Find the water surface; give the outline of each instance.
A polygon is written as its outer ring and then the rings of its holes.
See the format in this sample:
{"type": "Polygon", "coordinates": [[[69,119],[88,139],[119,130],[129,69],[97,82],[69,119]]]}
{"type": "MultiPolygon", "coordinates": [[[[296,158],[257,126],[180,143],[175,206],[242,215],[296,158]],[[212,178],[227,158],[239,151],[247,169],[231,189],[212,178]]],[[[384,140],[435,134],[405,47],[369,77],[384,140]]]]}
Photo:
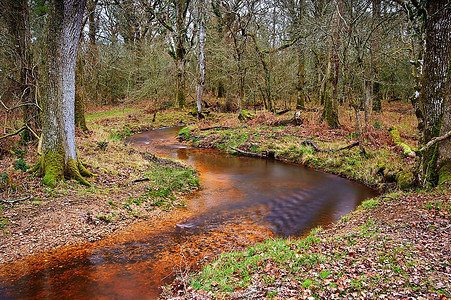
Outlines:
{"type": "Polygon", "coordinates": [[[180,128],[167,128],[147,132],[131,137],[128,142],[158,155],[182,160],[199,171],[202,190],[188,196],[185,208],[179,208],[158,220],[141,222],[120,235],[113,238],[107,243],[63,248],[55,252],[38,255],[14,264],[14,268],[21,270],[18,277],[4,272],[0,274],[0,299],[58,298],[63,299],[154,299],[159,295],[161,285],[171,282],[176,273],[181,274],[197,266],[206,256],[211,257],[223,251],[239,250],[270,237],[301,236],[316,226],[330,224],[351,211],[366,198],[375,196],[376,192],[364,186],[333,175],[323,173],[296,165],[270,160],[233,156],[215,150],[190,148],[174,139],[180,128]]]}

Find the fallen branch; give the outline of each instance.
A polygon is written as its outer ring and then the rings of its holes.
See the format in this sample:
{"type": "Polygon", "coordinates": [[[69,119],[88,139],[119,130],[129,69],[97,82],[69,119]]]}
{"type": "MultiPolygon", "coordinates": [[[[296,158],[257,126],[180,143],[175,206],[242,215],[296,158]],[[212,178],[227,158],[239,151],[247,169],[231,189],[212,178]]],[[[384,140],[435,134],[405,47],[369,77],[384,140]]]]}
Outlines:
{"type": "Polygon", "coordinates": [[[435,137],[429,141],[426,145],[419,150],[417,151],[421,153],[427,150],[437,143],[438,142],[442,141],[451,137],[451,131],[449,131],[449,132],[444,135],[443,135],[439,137],[435,137]]]}
{"type": "Polygon", "coordinates": [[[308,146],[312,146],[316,151],[321,152],[336,152],[348,149],[350,149],[359,145],[359,143],[358,141],[344,147],[337,149],[323,149],[318,146],[316,142],[309,140],[307,140],[302,143],[302,144],[308,146]]]}
{"type": "Polygon", "coordinates": [[[133,180],[134,183],[143,182],[150,181],[150,179],[148,178],[139,178],[141,179],[137,179],[133,180]]]}
{"type": "Polygon", "coordinates": [[[286,110],[283,110],[279,112],[275,113],[278,115],[282,115],[292,110],[288,109],[284,109],[286,110]]]}
{"type": "Polygon", "coordinates": [[[219,126],[214,126],[216,127],[210,127],[198,129],[201,131],[214,130],[230,129],[234,129],[233,127],[219,126]]]}
{"type": "Polygon", "coordinates": [[[244,151],[234,147],[230,146],[229,145],[230,149],[231,149],[235,151],[241,155],[250,157],[265,158],[265,159],[270,158],[274,158],[274,152],[270,151],[266,151],[261,154],[250,152],[244,151]]]}
{"type": "Polygon", "coordinates": [[[11,205],[18,202],[27,200],[31,198],[31,196],[28,196],[14,200],[11,201],[0,199],[0,202],[7,204],[10,204],[11,205]]]}

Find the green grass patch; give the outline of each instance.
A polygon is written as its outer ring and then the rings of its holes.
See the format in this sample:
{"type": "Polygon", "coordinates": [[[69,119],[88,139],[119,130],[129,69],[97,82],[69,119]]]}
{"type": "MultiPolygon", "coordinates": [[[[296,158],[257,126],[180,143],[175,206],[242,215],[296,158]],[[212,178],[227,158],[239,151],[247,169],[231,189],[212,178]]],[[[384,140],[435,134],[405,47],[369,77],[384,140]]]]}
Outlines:
{"type": "MultiPolygon", "coordinates": [[[[316,229],[306,238],[300,240],[280,239],[272,239],[249,248],[246,251],[225,253],[220,256],[217,260],[207,266],[197,275],[192,279],[191,284],[195,289],[228,291],[232,291],[238,288],[244,288],[250,285],[253,281],[252,274],[258,273],[262,274],[267,273],[264,271],[267,267],[287,270],[294,273],[305,267],[314,267],[326,261],[326,257],[319,253],[306,253],[306,249],[321,241],[315,234],[320,229],[316,229]]],[[[276,279],[269,274],[265,274],[264,281],[271,283],[276,279]]],[[[320,274],[320,278],[326,278],[330,273],[328,270],[320,274]]]]}
{"type": "MultiPolygon", "coordinates": [[[[152,206],[163,207],[170,207],[178,194],[186,194],[194,190],[197,190],[200,186],[196,171],[194,169],[180,165],[178,163],[167,160],[165,164],[154,162],[150,162],[150,168],[146,173],[147,178],[149,178],[151,185],[147,188],[145,193],[141,197],[128,200],[128,204],[134,203],[138,205],[145,201],[150,201],[152,206]]],[[[166,160],[159,159],[164,162],[166,160]]]]}
{"type": "Polygon", "coordinates": [[[139,112],[140,110],[141,109],[126,108],[125,109],[106,111],[100,112],[86,115],[86,119],[87,121],[95,119],[112,118],[121,118],[128,114],[133,113],[139,112]]]}

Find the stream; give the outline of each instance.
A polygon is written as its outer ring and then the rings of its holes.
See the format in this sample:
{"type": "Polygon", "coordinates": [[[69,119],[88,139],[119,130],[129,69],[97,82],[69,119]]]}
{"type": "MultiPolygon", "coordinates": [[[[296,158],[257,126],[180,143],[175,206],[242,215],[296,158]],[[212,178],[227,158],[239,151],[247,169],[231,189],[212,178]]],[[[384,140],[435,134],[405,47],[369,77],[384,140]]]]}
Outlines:
{"type": "Polygon", "coordinates": [[[42,298],[65,299],[156,299],[161,291],[160,286],[170,283],[177,274],[183,274],[198,267],[202,262],[224,251],[240,250],[271,237],[303,236],[316,226],[326,226],[350,212],[366,198],[376,196],[377,192],[357,183],[297,165],[277,161],[235,156],[209,149],[195,149],[180,143],[175,138],[180,128],[165,128],[134,135],[127,141],[139,148],[161,156],[180,159],[197,170],[202,188],[185,199],[186,207],[177,208],[158,220],[140,222],[128,229],[112,242],[97,244],[89,248],[82,245],[63,248],[51,256],[36,255],[32,263],[17,262],[17,268],[25,269],[21,278],[10,278],[0,277],[0,299],[31,299],[42,298]]]}

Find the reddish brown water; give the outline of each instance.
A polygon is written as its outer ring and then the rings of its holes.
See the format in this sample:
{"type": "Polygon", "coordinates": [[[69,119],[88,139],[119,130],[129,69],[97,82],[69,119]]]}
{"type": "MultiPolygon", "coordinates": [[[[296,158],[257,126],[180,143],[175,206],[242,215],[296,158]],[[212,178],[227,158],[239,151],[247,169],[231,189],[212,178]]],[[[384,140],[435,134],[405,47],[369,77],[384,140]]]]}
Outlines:
{"type": "Polygon", "coordinates": [[[175,274],[181,274],[201,263],[205,256],[211,257],[223,251],[238,250],[273,236],[301,236],[315,226],[330,224],[351,211],[366,198],[375,196],[376,192],[362,185],[331,175],[294,165],[276,161],[232,156],[212,150],[189,148],[174,140],[179,128],[166,128],[133,136],[129,141],[158,155],[184,160],[199,171],[202,190],[190,196],[186,201],[187,207],[178,209],[155,221],[142,222],[99,243],[59,249],[50,253],[46,253],[9,265],[0,272],[0,299],[24,299],[45,298],[68,299],[155,299],[158,295],[160,286],[173,280],[175,274]]]}

